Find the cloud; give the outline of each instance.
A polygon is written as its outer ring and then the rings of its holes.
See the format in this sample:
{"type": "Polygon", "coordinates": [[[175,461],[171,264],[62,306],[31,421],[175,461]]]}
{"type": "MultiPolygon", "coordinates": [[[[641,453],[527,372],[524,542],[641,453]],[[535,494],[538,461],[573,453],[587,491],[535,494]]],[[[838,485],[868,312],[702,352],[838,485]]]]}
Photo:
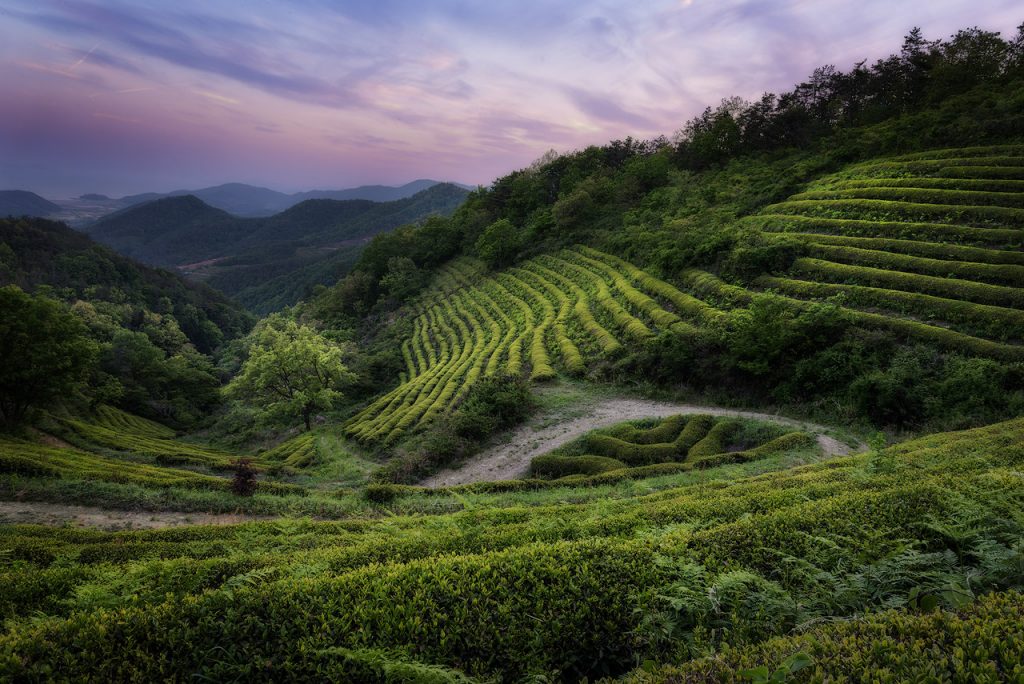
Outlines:
{"type": "Polygon", "coordinates": [[[397,183],[418,176],[442,176],[480,182],[527,164],[551,147],[565,151],[622,137],[669,134],[702,109],[731,94],[750,98],[787,89],[825,62],[844,69],[860,58],[876,59],[897,48],[905,31],[918,22],[932,38],[972,24],[1012,32],[1019,20],[1019,1],[934,0],[927,5],[870,0],[855,5],[839,0],[745,0],[559,3],[542,0],[471,2],[464,0],[223,0],[0,0],[5,42],[0,49],[0,68],[5,68],[5,102],[0,102],[0,178],[19,178],[11,169],[35,169],[31,178],[61,178],[118,177],[128,184],[198,185],[190,176],[167,182],[172,173],[203,174],[206,185],[245,178],[263,185],[336,187],[342,180],[397,183]]]}
{"type": "Polygon", "coordinates": [[[580,111],[592,118],[609,123],[627,125],[638,131],[647,131],[657,128],[653,121],[641,115],[628,111],[619,104],[617,98],[589,92],[573,87],[565,87],[565,93],[580,111]]]}

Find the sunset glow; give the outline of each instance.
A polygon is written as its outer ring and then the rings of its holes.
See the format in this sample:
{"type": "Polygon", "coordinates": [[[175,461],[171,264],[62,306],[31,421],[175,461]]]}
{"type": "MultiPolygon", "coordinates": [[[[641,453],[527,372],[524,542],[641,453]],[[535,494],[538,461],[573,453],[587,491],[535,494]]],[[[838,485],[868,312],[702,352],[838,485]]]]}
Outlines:
{"type": "MultiPolygon", "coordinates": [[[[373,2],[114,2],[6,0],[0,4],[0,65],[4,94],[0,107],[0,188],[24,188],[55,198],[93,191],[116,195],[240,181],[287,191],[376,183],[399,184],[420,177],[484,184],[554,148],[561,151],[618,138],[670,135],[688,118],[730,94],[756,98],[765,88],[786,89],[826,61],[843,68],[888,54],[912,26],[920,24],[928,37],[942,37],[974,22],[979,2],[944,0],[928,3],[707,0],[649,2],[550,3],[539,0],[481,3],[380,0],[373,2]]],[[[1021,19],[1019,3],[1009,0],[984,1],[984,28],[1010,35],[1021,19]]]]}

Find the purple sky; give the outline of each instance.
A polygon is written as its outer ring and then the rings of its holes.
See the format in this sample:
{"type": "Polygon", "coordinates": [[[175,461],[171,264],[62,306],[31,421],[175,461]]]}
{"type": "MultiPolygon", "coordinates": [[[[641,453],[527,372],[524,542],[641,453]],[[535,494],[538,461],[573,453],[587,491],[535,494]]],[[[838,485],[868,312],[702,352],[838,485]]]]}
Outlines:
{"type": "Polygon", "coordinates": [[[907,30],[918,24],[931,39],[974,25],[1011,36],[1024,17],[1019,0],[930,0],[926,2],[806,0],[668,0],[597,2],[426,0],[178,0],[171,2],[0,0],[0,188],[30,189],[55,199],[92,191],[118,195],[240,181],[288,191],[377,183],[398,184],[422,177],[482,184],[529,163],[549,149],[564,151],[617,138],[671,135],[688,118],[724,97],[785,90],[824,63],[844,68],[897,51],[907,30]]]}

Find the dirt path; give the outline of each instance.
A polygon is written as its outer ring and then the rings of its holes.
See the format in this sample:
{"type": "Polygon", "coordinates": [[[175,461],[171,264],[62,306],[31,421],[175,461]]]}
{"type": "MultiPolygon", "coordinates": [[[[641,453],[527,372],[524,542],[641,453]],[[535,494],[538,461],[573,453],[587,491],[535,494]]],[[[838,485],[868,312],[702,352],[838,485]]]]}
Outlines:
{"type": "Polygon", "coordinates": [[[0,524],[33,524],[57,526],[67,524],[110,530],[148,529],[191,525],[232,524],[262,519],[263,517],[238,514],[215,514],[199,513],[108,510],[96,507],[35,502],[0,501],[0,524]]]}
{"type": "MultiPolygon", "coordinates": [[[[592,430],[629,420],[660,417],[682,414],[698,414],[759,419],[797,428],[816,434],[819,445],[827,455],[844,455],[851,452],[850,447],[836,439],[823,434],[827,427],[772,414],[695,405],[637,399],[608,399],[593,404],[585,414],[549,426],[544,424],[550,417],[541,416],[530,424],[516,429],[506,442],[488,449],[456,469],[442,471],[420,482],[423,486],[436,487],[476,482],[514,479],[525,476],[532,458],[552,450],[592,430]]],[[[857,450],[863,450],[867,446],[860,444],[857,450]]]]}

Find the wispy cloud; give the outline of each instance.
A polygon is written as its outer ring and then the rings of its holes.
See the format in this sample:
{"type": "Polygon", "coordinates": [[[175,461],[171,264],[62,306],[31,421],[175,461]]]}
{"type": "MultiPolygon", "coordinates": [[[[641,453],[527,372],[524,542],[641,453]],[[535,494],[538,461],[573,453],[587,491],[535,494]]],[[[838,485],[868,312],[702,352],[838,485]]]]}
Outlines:
{"type": "Polygon", "coordinates": [[[0,68],[4,69],[5,98],[0,103],[0,186],[80,185],[75,190],[148,190],[165,181],[172,187],[239,179],[292,190],[438,176],[482,183],[529,162],[551,147],[566,150],[630,135],[641,138],[671,132],[704,107],[732,94],[751,97],[788,87],[825,62],[842,67],[896,50],[905,31],[917,24],[935,38],[967,25],[1011,31],[1021,20],[1018,0],[933,0],[927,4],[866,0],[854,5],[842,0],[597,0],[593,2],[422,0],[224,0],[214,3],[197,0],[0,0],[0,68]],[[90,178],[121,185],[100,189],[90,178]]]}

